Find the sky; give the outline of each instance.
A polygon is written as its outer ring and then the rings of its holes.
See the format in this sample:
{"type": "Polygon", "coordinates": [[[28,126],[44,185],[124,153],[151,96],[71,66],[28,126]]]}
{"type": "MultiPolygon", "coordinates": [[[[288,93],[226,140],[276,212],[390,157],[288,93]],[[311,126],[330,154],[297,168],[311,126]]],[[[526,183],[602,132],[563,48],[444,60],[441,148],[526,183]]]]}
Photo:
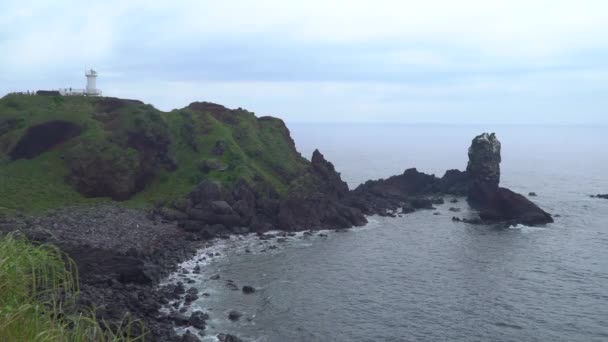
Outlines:
{"type": "Polygon", "coordinates": [[[81,1],[1,0],[0,5],[0,96],[11,91],[85,87],[84,69],[92,67],[99,71],[98,84],[104,95],[138,99],[167,111],[195,101],[211,101],[233,108],[242,107],[261,115],[279,116],[290,122],[358,122],[474,124],[575,124],[608,125],[608,1],[517,0],[399,1],[316,0],[298,1],[274,0],[184,0],[162,1],[127,0],[81,1]]]}

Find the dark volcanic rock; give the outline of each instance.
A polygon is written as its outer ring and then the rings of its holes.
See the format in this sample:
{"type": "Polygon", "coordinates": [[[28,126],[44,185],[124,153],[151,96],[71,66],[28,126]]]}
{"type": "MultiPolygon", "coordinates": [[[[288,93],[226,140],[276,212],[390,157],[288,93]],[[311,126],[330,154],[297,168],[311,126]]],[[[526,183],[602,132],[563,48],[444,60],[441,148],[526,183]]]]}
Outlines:
{"type": "Polygon", "coordinates": [[[333,164],[325,159],[323,155],[322,155],[317,148],[313,153],[311,160],[311,164],[315,174],[323,181],[324,188],[329,195],[341,198],[349,192],[348,185],[341,179],[340,174],[335,169],[333,164]]]}
{"type": "Polygon", "coordinates": [[[242,292],[246,294],[250,294],[255,292],[255,288],[251,286],[243,286],[242,291],[242,292]]]}
{"type": "Polygon", "coordinates": [[[483,183],[487,186],[492,187],[498,187],[500,179],[501,146],[501,145],[494,133],[484,133],[474,138],[468,152],[469,160],[467,166],[467,171],[475,183],[483,183]]]}
{"type": "Polygon", "coordinates": [[[411,205],[414,209],[435,209],[433,206],[433,201],[429,199],[423,198],[417,198],[410,201],[411,205]]]}
{"type": "Polygon", "coordinates": [[[528,196],[532,197],[536,197],[538,195],[534,192],[530,192],[529,191],[528,196]]]}
{"type": "Polygon", "coordinates": [[[216,336],[219,341],[222,342],[243,342],[243,340],[233,335],[229,334],[225,334],[221,333],[223,334],[219,334],[216,336]]]}
{"type": "Polygon", "coordinates": [[[200,340],[197,336],[193,334],[188,330],[186,330],[180,341],[183,342],[200,342],[200,340]]]}
{"type": "Polygon", "coordinates": [[[595,195],[591,195],[590,197],[595,198],[608,199],[608,194],[599,194],[595,195]]]}
{"type": "Polygon", "coordinates": [[[191,315],[189,319],[189,324],[194,327],[201,330],[205,329],[206,325],[206,321],[210,318],[208,314],[204,313],[201,311],[194,311],[191,315]]]}
{"type": "Polygon", "coordinates": [[[69,121],[55,120],[42,123],[28,128],[23,136],[9,154],[12,160],[24,158],[29,159],[33,158],[74,137],[78,136],[82,131],[81,127],[69,121]]]}
{"type": "Polygon", "coordinates": [[[318,150],[314,151],[310,168],[302,175],[294,181],[287,195],[279,201],[276,216],[276,222],[279,229],[290,231],[327,228],[327,229],[344,228],[363,225],[368,222],[362,212],[357,208],[348,204],[345,197],[349,194],[347,184],[341,180],[340,174],[336,172],[333,165],[324,159],[323,155],[318,150]]]}
{"type": "Polygon", "coordinates": [[[479,215],[482,220],[490,222],[509,222],[515,224],[520,223],[528,225],[535,225],[553,222],[552,216],[541,209],[522,195],[505,188],[498,188],[497,191],[486,198],[486,202],[481,206],[479,215]]]}
{"type": "Polygon", "coordinates": [[[241,313],[237,311],[233,310],[229,312],[228,317],[231,321],[237,321],[242,317],[242,313],[241,313]]]}
{"type": "Polygon", "coordinates": [[[501,157],[500,153],[501,145],[494,134],[483,133],[473,139],[469,152],[469,162],[466,170],[471,174],[472,183],[468,197],[469,203],[479,209],[481,220],[487,222],[504,222],[512,224],[522,223],[530,225],[543,224],[553,222],[551,216],[522,195],[515,193],[508,189],[499,187],[501,157]]]}
{"type": "MultiPolygon", "coordinates": [[[[348,194],[345,201],[349,205],[356,207],[366,214],[377,214],[387,216],[393,216],[394,211],[400,208],[402,213],[409,213],[419,209],[433,209],[433,204],[442,204],[443,200],[441,195],[466,196],[469,203],[480,211],[480,220],[469,219],[468,223],[481,222],[499,222],[533,224],[540,224],[552,222],[551,216],[522,196],[514,193],[507,189],[499,188],[501,154],[501,144],[494,134],[484,133],[474,138],[468,152],[469,160],[466,171],[448,170],[442,178],[422,173],[413,168],[405,170],[403,174],[373,181],[367,181],[348,194]]],[[[458,201],[452,199],[452,204],[458,201]]]]}

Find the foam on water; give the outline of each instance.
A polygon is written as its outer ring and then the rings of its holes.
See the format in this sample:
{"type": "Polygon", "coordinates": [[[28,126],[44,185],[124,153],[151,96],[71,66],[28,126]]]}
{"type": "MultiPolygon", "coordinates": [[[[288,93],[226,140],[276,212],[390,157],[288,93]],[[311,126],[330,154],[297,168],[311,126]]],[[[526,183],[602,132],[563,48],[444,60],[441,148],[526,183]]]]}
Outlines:
{"type": "Polygon", "coordinates": [[[543,227],[534,227],[521,224],[516,224],[518,225],[513,225],[509,227],[509,229],[522,231],[520,232],[525,233],[539,232],[547,229],[543,227]]]}

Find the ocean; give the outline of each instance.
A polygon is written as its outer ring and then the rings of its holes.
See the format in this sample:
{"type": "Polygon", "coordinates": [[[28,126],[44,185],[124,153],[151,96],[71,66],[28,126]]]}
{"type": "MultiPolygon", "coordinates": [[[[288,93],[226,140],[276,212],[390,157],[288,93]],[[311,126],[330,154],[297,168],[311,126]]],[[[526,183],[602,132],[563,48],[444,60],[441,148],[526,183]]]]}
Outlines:
{"type": "MultiPolygon", "coordinates": [[[[289,124],[290,129],[299,151],[307,158],[316,147],[331,161],[352,189],[367,179],[385,178],[411,167],[440,176],[448,169],[466,167],[468,147],[474,136],[483,132],[495,132],[502,144],[501,185],[524,194],[535,192],[539,196],[530,198],[555,217],[555,223],[542,227],[515,226],[507,229],[453,222],[450,207],[459,207],[464,213],[469,209],[463,198],[454,204],[447,201],[435,211],[420,211],[400,217],[369,217],[369,225],[344,232],[324,231],[325,236],[305,236],[301,233],[282,241],[261,241],[253,235],[222,240],[181,266],[192,269],[197,261],[203,266],[200,274],[189,275],[203,296],[192,304],[192,309],[207,311],[211,316],[204,341],[214,341],[217,333],[231,333],[249,341],[269,342],[304,341],[608,341],[608,200],[591,198],[589,194],[608,193],[608,141],[605,127],[523,126],[470,126],[355,124],[289,124]],[[258,291],[248,295],[228,289],[226,280],[255,287],[258,291]],[[232,309],[244,314],[237,322],[230,321],[227,316],[232,309]],[[220,253],[203,261],[207,253],[220,253]],[[220,274],[219,281],[209,278],[220,274]]],[[[175,273],[167,281],[179,279],[175,273]]]]}

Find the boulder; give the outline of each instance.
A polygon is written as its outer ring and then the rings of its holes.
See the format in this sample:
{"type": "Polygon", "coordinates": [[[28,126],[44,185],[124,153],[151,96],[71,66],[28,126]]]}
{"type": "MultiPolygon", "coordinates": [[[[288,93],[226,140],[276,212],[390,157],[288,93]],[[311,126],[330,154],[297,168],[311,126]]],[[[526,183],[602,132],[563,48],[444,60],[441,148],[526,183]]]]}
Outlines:
{"type": "Polygon", "coordinates": [[[182,314],[180,313],[174,313],[176,312],[169,314],[170,315],[166,318],[171,321],[177,326],[187,326],[189,323],[189,319],[182,314]]]}
{"type": "Polygon", "coordinates": [[[219,183],[207,180],[205,180],[200,183],[189,193],[188,197],[192,202],[195,205],[200,203],[204,203],[208,202],[221,200],[222,189],[219,183]]]}
{"type": "Polygon", "coordinates": [[[221,333],[216,336],[219,342],[243,342],[243,340],[233,335],[229,334],[225,334],[221,333]]]}
{"type": "Polygon", "coordinates": [[[163,218],[166,220],[171,221],[178,221],[187,220],[189,216],[185,213],[181,211],[174,209],[164,207],[160,209],[159,208],[158,214],[163,218]]]}
{"type": "Polygon", "coordinates": [[[186,330],[180,341],[183,342],[200,342],[200,340],[197,336],[193,334],[188,330],[186,330]]]}
{"type": "Polygon", "coordinates": [[[202,330],[206,328],[206,321],[210,318],[208,314],[202,312],[197,310],[192,313],[189,319],[189,324],[195,328],[202,330]]]}
{"type": "Polygon", "coordinates": [[[242,317],[242,313],[239,312],[235,310],[233,310],[228,313],[228,318],[232,321],[237,321],[242,317]]]}
{"type": "Polygon", "coordinates": [[[195,220],[185,220],[181,225],[181,226],[185,231],[190,232],[197,233],[201,231],[205,226],[203,222],[195,220]]]}
{"type": "Polygon", "coordinates": [[[415,209],[435,209],[433,206],[433,201],[429,199],[423,198],[415,198],[410,201],[411,207],[415,209]]]}
{"type": "Polygon", "coordinates": [[[509,222],[513,224],[538,225],[553,222],[552,216],[541,209],[522,195],[505,188],[499,188],[491,197],[487,198],[487,202],[480,210],[479,216],[483,221],[490,222],[509,222]]]}
{"type": "Polygon", "coordinates": [[[198,166],[200,170],[204,173],[208,173],[212,171],[223,171],[227,170],[227,166],[222,163],[221,161],[214,159],[205,159],[200,162],[198,166]]]}
{"type": "Polygon", "coordinates": [[[243,285],[242,292],[246,294],[250,294],[255,292],[255,288],[251,286],[246,286],[248,285],[244,286],[243,285]]]}
{"type": "Polygon", "coordinates": [[[216,214],[227,215],[233,214],[233,210],[231,206],[225,201],[213,201],[211,203],[211,207],[212,211],[216,214]]]}

